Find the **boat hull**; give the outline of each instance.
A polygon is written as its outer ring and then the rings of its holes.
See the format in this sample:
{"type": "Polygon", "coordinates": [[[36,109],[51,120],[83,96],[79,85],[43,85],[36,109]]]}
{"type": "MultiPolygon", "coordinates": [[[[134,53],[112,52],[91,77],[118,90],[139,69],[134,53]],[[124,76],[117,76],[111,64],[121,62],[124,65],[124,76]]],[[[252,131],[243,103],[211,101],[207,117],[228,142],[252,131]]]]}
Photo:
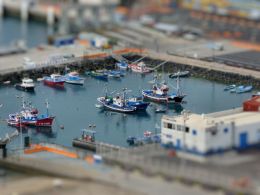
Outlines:
{"type": "Polygon", "coordinates": [[[25,91],[30,92],[34,92],[35,87],[33,86],[28,87],[27,85],[27,87],[23,86],[20,84],[16,84],[15,87],[17,90],[25,91]]]}
{"type": "Polygon", "coordinates": [[[117,112],[126,113],[132,113],[137,111],[136,107],[129,106],[121,107],[116,105],[112,103],[106,102],[104,98],[105,97],[101,97],[96,100],[101,104],[102,104],[105,109],[117,112]]]}
{"type": "Polygon", "coordinates": [[[27,120],[25,119],[20,122],[21,121],[15,121],[10,119],[7,121],[8,125],[18,127],[16,126],[22,125],[27,126],[44,127],[51,127],[53,123],[55,117],[46,117],[48,118],[44,118],[33,120],[27,120]]]}
{"type": "Polygon", "coordinates": [[[75,138],[74,138],[72,142],[72,146],[75,147],[76,147],[92,151],[94,151],[95,153],[96,149],[96,143],[94,142],[85,141],[81,139],[75,138]]]}
{"type": "Polygon", "coordinates": [[[47,80],[43,80],[44,84],[51,87],[64,87],[64,85],[65,81],[55,81],[47,80]]]}
{"type": "Polygon", "coordinates": [[[136,107],[136,110],[139,111],[145,111],[149,105],[151,103],[147,102],[141,102],[143,103],[135,102],[128,102],[128,105],[131,106],[136,107]]]}
{"type": "Polygon", "coordinates": [[[65,80],[65,83],[76,85],[84,85],[84,79],[80,80],[65,80]]]}
{"type": "Polygon", "coordinates": [[[142,94],[145,99],[156,102],[161,103],[181,103],[184,97],[185,97],[184,95],[180,96],[157,96],[152,94],[152,91],[142,91],[142,94]]]}

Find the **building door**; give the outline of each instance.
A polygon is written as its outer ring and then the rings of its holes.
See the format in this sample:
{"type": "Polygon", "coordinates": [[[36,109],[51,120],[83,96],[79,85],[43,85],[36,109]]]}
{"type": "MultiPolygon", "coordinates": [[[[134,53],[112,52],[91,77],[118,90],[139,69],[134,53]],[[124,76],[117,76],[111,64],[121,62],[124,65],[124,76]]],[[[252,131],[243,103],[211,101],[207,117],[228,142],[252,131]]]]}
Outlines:
{"type": "Polygon", "coordinates": [[[248,136],[247,133],[243,132],[245,133],[241,133],[240,136],[240,144],[239,148],[242,149],[244,149],[248,147],[248,142],[247,144],[248,140],[248,136]]]}
{"type": "Polygon", "coordinates": [[[179,149],[181,148],[181,140],[179,139],[177,139],[176,148],[179,149]]]}

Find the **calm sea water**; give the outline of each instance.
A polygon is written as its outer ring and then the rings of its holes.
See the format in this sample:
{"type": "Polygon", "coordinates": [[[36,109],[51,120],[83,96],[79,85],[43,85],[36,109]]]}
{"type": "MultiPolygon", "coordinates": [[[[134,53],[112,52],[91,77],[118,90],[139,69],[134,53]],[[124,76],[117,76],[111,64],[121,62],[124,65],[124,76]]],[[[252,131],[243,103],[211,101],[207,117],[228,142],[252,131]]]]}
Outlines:
{"type": "MultiPolygon", "coordinates": [[[[97,97],[104,95],[104,89],[107,85],[110,91],[119,90],[125,87],[133,91],[129,94],[136,95],[140,94],[140,89],[145,89],[150,87],[149,81],[152,80],[153,75],[147,75],[143,78],[140,74],[128,73],[125,77],[120,80],[109,80],[109,82],[103,82],[87,76],[84,86],[75,86],[67,84],[64,90],[59,90],[45,86],[41,83],[37,83],[35,95],[24,92],[17,91],[13,86],[0,87],[0,101],[3,105],[0,114],[1,119],[6,119],[9,113],[13,113],[19,110],[21,102],[16,96],[24,95],[42,112],[46,111],[44,102],[47,98],[50,105],[50,113],[57,117],[52,129],[31,128],[24,135],[30,134],[33,141],[45,141],[58,143],[63,145],[70,146],[71,142],[74,137],[80,136],[80,130],[89,126],[89,124],[96,124],[97,140],[106,142],[117,145],[126,146],[126,138],[129,136],[142,136],[144,131],[149,130],[155,132],[160,132],[155,127],[156,124],[160,125],[160,121],[162,114],[154,113],[155,105],[148,107],[147,112],[139,115],[131,114],[125,114],[102,111],[95,107],[97,97]],[[64,130],[60,129],[60,125],[64,125],[64,130]]],[[[219,84],[205,80],[190,78],[181,79],[181,85],[183,90],[188,96],[184,99],[188,102],[177,108],[169,108],[168,114],[173,115],[177,115],[182,108],[197,113],[208,113],[232,108],[240,106],[242,102],[250,97],[251,93],[243,94],[232,94],[223,91],[224,85],[219,84]]],[[[0,126],[2,137],[6,132],[11,132],[15,129],[8,127],[3,120],[0,126]]],[[[175,81],[169,78],[168,82],[174,87],[175,81]]],[[[13,144],[21,143],[18,138],[13,144]]]]}
{"type": "Polygon", "coordinates": [[[48,29],[47,25],[34,21],[25,22],[21,22],[20,19],[11,17],[7,17],[5,18],[0,18],[0,46],[5,46],[11,44],[16,41],[23,39],[26,40],[27,46],[30,47],[34,47],[38,45],[43,43],[47,43],[47,36],[50,31],[51,33],[51,29],[48,29]]]}

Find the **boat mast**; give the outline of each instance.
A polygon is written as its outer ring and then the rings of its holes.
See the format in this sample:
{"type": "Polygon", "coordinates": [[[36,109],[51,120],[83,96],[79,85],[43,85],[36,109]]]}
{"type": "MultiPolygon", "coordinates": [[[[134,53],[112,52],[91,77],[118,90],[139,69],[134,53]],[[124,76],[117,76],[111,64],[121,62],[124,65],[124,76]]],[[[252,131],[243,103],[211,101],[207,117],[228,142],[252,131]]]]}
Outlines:
{"type": "Polygon", "coordinates": [[[177,83],[177,94],[178,96],[181,95],[180,84],[180,79],[178,74],[176,81],[177,83]]]}
{"type": "Polygon", "coordinates": [[[46,113],[48,117],[49,115],[49,104],[47,99],[46,101],[46,113]]]}

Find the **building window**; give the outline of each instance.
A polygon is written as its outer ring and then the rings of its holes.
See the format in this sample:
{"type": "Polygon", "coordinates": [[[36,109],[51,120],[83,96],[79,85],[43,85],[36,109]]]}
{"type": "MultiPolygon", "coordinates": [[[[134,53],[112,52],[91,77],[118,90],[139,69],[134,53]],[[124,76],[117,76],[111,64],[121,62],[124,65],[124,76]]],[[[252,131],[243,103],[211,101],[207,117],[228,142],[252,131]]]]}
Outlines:
{"type": "Polygon", "coordinates": [[[214,136],[217,134],[217,130],[215,129],[213,130],[211,130],[211,135],[214,136]]]}
{"type": "Polygon", "coordinates": [[[172,135],[168,134],[166,134],[167,139],[168,138],[172,138],[172,135]]]}
{"type": "Polygon", "coordinates": [[[189,127],[185,127],[185,132],[188,133],[189,133],[189,127]]]}
{"type": "Polygon", "coordinates": [[[224,133],[228,133],[229,129],[228,131],[228,128],[224,128],[224,133]]]}
{"type": "Polygon", "coordinates": [[[167,126],[168,129],[172,129],[172,126],[174,126],[170,123],[168,123],[167,126]]]}
{"type": "Polygon", "coordinates": [[[181,129],[181,125],[177,125],[177,130],[180,131],[181,131],[182,127],[181,129]]]}
{"type": "Polygon", "coordinates": [[[192,133],[194,136],[197,135],[197,131],[196,130],[192,130],[192,133]]]}

